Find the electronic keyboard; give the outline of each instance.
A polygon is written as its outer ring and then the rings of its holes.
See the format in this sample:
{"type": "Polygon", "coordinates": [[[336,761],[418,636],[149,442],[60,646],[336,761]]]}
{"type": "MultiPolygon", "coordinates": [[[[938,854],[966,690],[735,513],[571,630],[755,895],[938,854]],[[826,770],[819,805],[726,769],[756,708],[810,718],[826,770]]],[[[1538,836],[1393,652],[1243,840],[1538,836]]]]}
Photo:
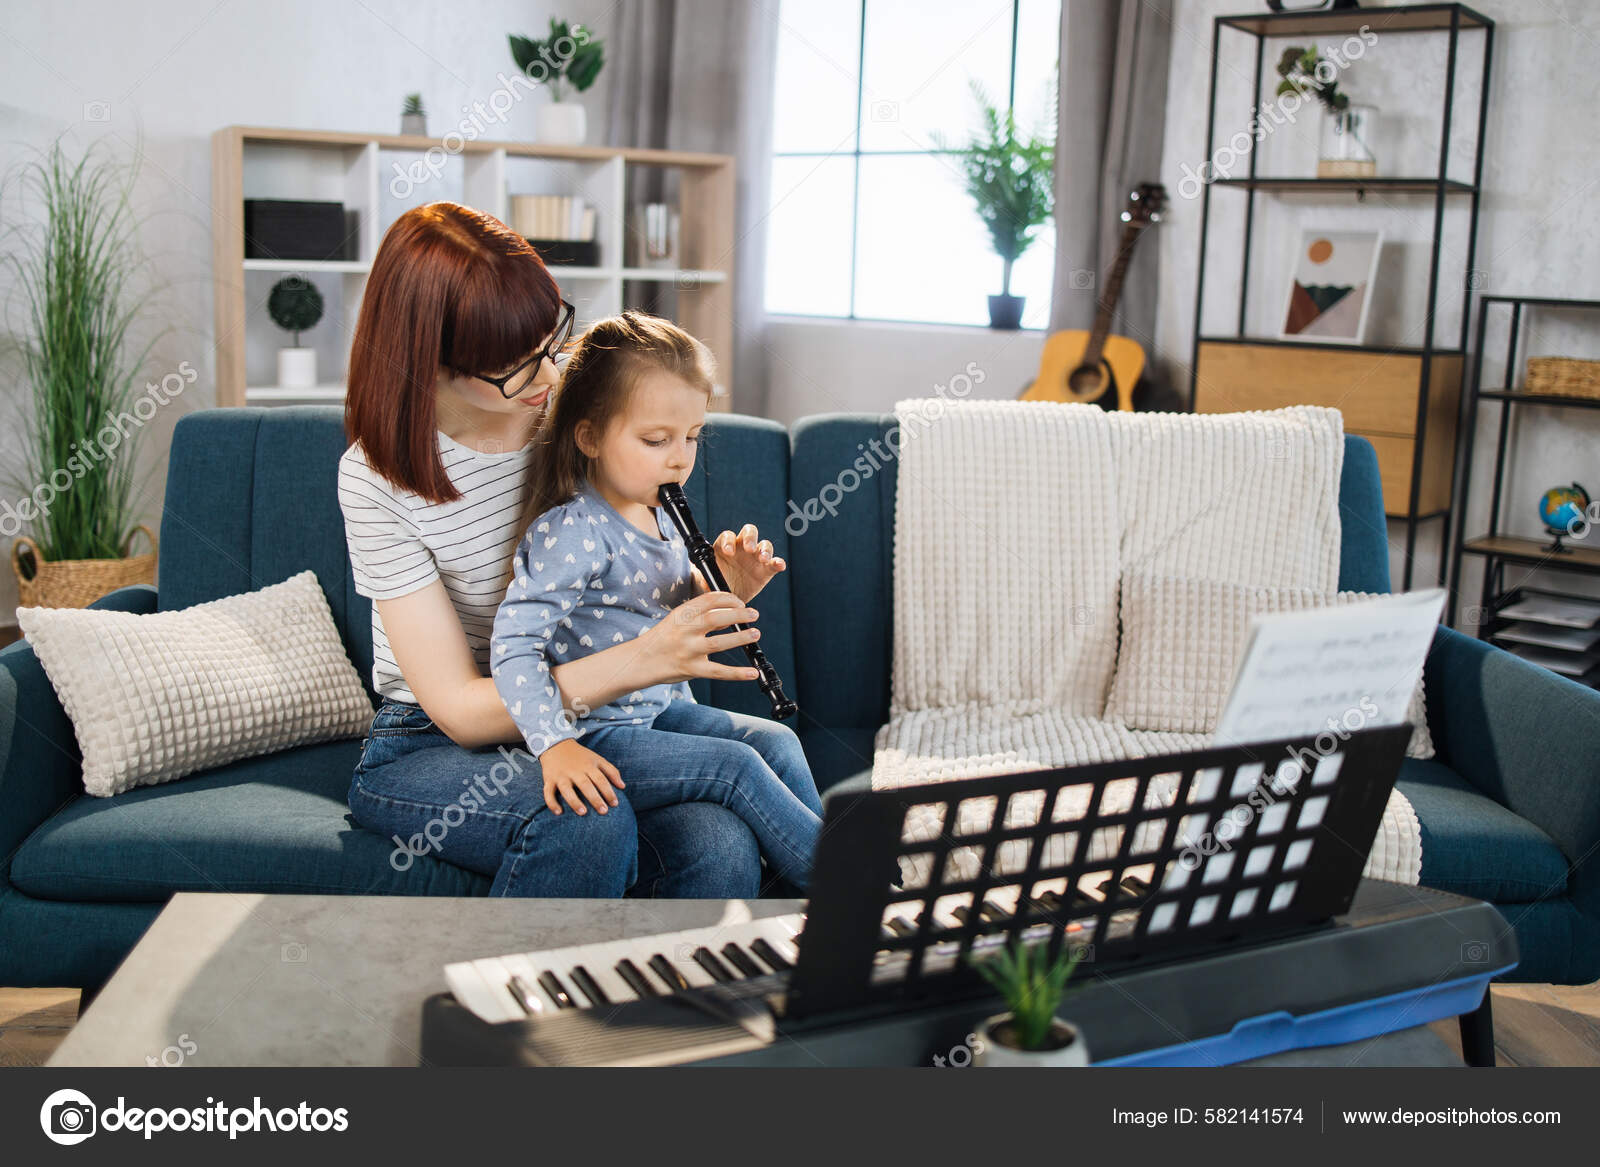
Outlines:
{"type": "Polygon", "coordinates": [[[1097,1064],[1223,1064],[1283,1049],[1348,1041],[1473,1010],[1493,976],[1516,964],[1515,939],[1491,905],[1426,889],[1358,878],[1409,734],[1405,726],[1354,733],[1328,766],[1299,742],[1204,750],[1191,754],[830,796],[805,912],[755,916],[737,900],[721,925],[455,962],[444,969],[448,988],[423,1003],[422,1060],[439,1065],[928,1064],[962,1044],[999,1002],[971,964],[1014,942],[1075,948],[1082,959],[1063,1011],[1084,1033],[1097,1064]],[[1220,845],[1195,846],[1229,812],[1247,804],[1258,812],[1220,845]],[[1088,813],[1066,824],[1050,810],[1066,789],[1088,793],[1088,813]],[[1149,798],[1151,782],[1177,774],[1174,798],[1149,798]],[[903,885],[888,886],[882,855],[902,859],[903,885]],[[936,834],[913,830],[929,805],[941,811],[936,834]],[[976,824],[961,811],[985,799],[996,812],[976,824]],[[1106,795],[1131,780],[1137,791],[1120,801],[1106,795]],[[1058,846],[1068,824],[1082,845],[1058,846]]]}

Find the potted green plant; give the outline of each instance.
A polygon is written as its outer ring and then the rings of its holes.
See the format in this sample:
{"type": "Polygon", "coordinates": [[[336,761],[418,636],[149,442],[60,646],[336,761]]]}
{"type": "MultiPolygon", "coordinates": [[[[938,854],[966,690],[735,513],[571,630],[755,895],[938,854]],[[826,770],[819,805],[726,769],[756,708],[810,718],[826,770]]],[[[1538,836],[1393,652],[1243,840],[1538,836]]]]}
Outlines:
{"type": "Polygon", "coordinates": [[[412,93],[405,96],[402,109],[400,134],[405,135],[427,136],[426,113],[420,93],[412,93]]]}
{"type": "Polygon", "coordinates": [[[317,288],[302,276],[291,275],[276,283],[269,294],[267,307],[270,318],[281,328],[294,334],[294,347],[280,349],[278,353],[278,385],[287,388],[310,388],[316,385],[316,353],[314,348],[300,346],[300,333],[313,327],[320,321],[323,311],[323,299],[317,288]]]}
{"type": "Polygon", "coordinates": [[[132,339],[160,309],[137,238],[139,224],[130,205],[143,148],[136,147],[132,163],[119,162],[102,140],[73,162],[57,141],[10,173],[0,195],[0,220],[7,223],[3,261],[12,276],[12,294],[26,318],[12,324],[8,346],[16,353],[32,401],[21,422],[22,478],[14,482],[16,492],[0,506],[0,535],[16,536],[11,556],[23,606],[82,607],[123,585],[155,582],[155,536],[134,520],[135,454],[139,424],[169,399],[153,388],[136,396],[136,381],[152,348],[169,329],[157,329],[141,348],[132,339]],[[142,530],[150,541],[150,553],[129,556],[132,540],[142,530]]]}
{"type": "Polygon", "coordinates": [[[1087,1041],[1074,1025],[1056,1016],[1066,985],[1084,954],[1081,948],[1064,946],[1052,962],[1045,944],[1027,945],[1018,940],[1010,949],[1001,949],[996,955],[973,963],[975,968],[1003,996],[1009,1011],[988,1017],[978,1028],[974,1064],[988,1066],[1079,1066],[1089,1064],[1087,1041]]]}
{"type": "Polygon", "coordinates": [[[581,105],[566,100],[568,84],[575,93],[587,91],[593,84],[604,62],[603,42],[581,24],[569,26],[566,21],[551,19],[549,36],[541,39],[509,35],[510,50],[518,69],[529,79],[548,86],[553,101],[537,110],[537,133],[539,142],[566,145],[581,144],[586,136],[586,113],[581,105]]]}
{"type": "Polygon", "coordinates": [[[1352,103],[1349,96],[1338,85],[1338,66],[1313,46],[1288,46],[1280,56],[1275,70],[1281,79],[1275,90],[1277,97],[1294,94],[1303,99],[1318,101],[1324,110],[1320,136],[1317,178],[1358,178],[1375,176],[1379,167],[1370,143],[1376,124],[1377,110],[1372,106],[1352,103]]]}
{"type": "Polygon", "coordinates": [[[1003,261],[1001,293],[988,296],[991,328],[1016,330],[1020,325],[1025,298],[1010,295],[1010,281],[1014,263],[1036,239],[1038,229],[1048,221],[1053,211],[1054,169],[1053,129],[1028,135],[1019,131],[1011,107],[1002,112],[990,100],[980,84],[974,81],[971,87],[980,110],[982,128],[962,147],[951,149],[940,134],[933,135],[935,143],[958,159],[966,192],[972,198],[995,251],[1003,261]]]}

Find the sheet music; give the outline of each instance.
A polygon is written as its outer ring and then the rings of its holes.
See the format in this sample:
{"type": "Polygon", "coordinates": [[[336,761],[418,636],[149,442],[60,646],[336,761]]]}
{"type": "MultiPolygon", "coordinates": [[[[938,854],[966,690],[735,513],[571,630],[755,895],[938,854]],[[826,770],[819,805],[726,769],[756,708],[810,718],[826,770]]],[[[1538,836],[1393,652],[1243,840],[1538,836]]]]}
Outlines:
{"type": "Polygon", "coordinates": [[[1251,635],[1213,739],[1216,745],[1235,745],[1317,733],[1338,726],[1348,733],[1358,729],[1403,724],[1446,598],[1443,588],[1381,597],[1359,604],[1266,614],[1253,618],[1251,635]]]}

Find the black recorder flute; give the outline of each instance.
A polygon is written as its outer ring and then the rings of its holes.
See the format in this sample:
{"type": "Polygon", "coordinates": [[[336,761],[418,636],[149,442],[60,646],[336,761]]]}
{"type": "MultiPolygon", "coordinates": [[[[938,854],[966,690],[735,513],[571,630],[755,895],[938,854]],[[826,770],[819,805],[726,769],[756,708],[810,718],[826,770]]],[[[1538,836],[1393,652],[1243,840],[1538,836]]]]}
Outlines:
{"type": "MultiPolygon", "coordinates": [[[[715,590],[730,591],[717,563],[714,549],[696,525],[681,486],[676,483],[665,483],[658,488],[660,502],[685,541],[691,561],[715,590]]],[[[781,679],[757,643],[748,643],[742,646],[752,665],[758,670],[760,687],[771,701],[773,718],[781,721],[796,716],[798,705],[784,695],[781,679]]],[[[736,623],[732,627],[740,631],[749,626],[736,623]]]]}

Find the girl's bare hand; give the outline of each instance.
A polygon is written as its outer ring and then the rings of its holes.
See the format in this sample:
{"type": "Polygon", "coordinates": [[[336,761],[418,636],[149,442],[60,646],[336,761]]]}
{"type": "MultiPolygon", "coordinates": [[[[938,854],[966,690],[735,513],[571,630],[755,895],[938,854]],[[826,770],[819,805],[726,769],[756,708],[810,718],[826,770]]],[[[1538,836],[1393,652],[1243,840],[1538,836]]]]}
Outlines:
{"type": "Polygon", "coordinates": [[[674,683],[698,677],[727,680],[755,680],[759,674],[755,668],[727,665],[708,659],[712,654],[736,648],[759,639],[759,630],[754,628],[727,632],[717,632],[735,623],[750,623],[757,618],[757,611],[747,607],[739,597],[727,592],[709,591],[681,604],[638,638],[653,658],[653,671],[661,683],[674,683]]]}
{"type": "Polygon", "coordinates": [[[786,569],[785,560],[775,556],[771,541],[760,539],[758,529],[752,524],[745,524],[738,533],[725,530],[718,536],[713,545],[719,568],[728,584],[730,590],[748,602],[754,598],[776,574],[786,569]]]}
{"type": "Polygon", "coordinates": [[[563,813],[561,803],[563,799],[579,816],[587,814],[585,799],[602,815],[619,803],[611,787],[624,788],[625,784],[617,770],[610,762],[573,739],[566,739],[546,749],[539,757],[543,777],[546,806],[556,815],[563,813]]]}

